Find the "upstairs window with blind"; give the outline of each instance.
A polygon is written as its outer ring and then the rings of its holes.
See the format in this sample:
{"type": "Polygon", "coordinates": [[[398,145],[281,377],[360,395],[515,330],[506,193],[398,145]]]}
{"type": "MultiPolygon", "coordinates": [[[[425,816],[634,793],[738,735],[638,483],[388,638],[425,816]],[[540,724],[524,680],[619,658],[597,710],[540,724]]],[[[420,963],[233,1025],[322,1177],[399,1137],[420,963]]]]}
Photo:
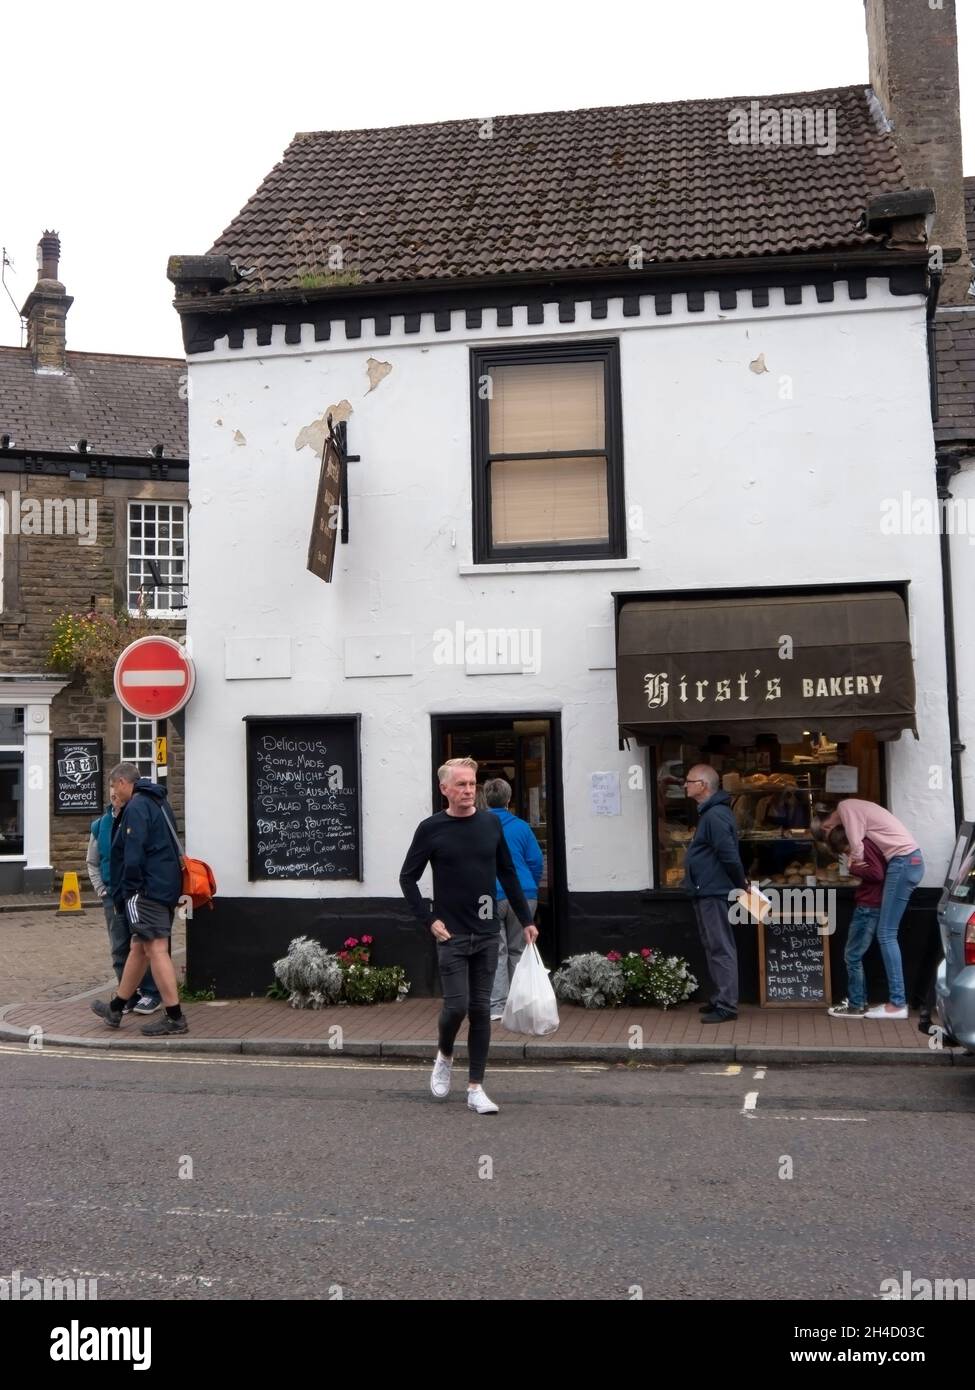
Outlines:
{"type": "Polygon", "coordinates": [[[482,350],[473,352],[475,561],[621,558],[625,554],[618,345],[613,342],[482,350]]]}

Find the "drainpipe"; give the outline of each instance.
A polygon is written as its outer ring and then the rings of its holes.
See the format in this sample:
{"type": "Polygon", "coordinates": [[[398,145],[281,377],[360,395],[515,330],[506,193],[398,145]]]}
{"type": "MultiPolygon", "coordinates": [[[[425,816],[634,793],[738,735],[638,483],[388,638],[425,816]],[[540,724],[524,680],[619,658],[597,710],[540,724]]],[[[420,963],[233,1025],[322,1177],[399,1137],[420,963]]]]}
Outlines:
{"type": "MultiPolygon", "coordinates": [[[[953,795],[956,831],[965,819],[962,776],[962,754],[966,749],[960,738],[952,574],[950,548],[950,537],[946,525],[940,524],[941,569],[946,640],[946,686],[950,741],[953,795]]],[[[961,464],[954,458],[941,453],[937,460],[937,492],[941,519],[947,514],[947,504],[951,501],[950,481],[960,470],[961,464]]]]}
{"type": "MultiPolygon", "coordinates": [[[[936,450],[936,475],[939,510],[939,536],[945,629],[946,687],[948,711],[953,800],[956,830],[965,819],[961,756],[965,749],[960,737],[952,572],[949,533],[944,521],[951,498],[950,481],[960,470],[960,462],[946,449],[936,450]]],[[[935,317],[943,276],[941,271],[931,271],[927,306],[927,329],[931,414],[933,423],[939,419],[935,317]]]]}

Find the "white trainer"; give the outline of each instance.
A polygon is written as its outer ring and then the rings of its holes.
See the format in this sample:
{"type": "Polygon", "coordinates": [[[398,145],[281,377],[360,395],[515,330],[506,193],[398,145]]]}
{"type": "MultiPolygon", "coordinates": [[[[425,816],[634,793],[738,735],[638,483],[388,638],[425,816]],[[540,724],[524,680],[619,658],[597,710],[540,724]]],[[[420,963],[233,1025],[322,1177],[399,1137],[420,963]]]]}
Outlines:
{"type": "Polygon", "coordinates": [[[884,1004],[867,1010],[865,1018],[873,1020],[885,1020],[889,1021],[904,1020],[908,1019],[909,1015],[908,1008],[904,1006],[892,1011],[887,1009],[884,1004]]]}
{"type": "Polygon", "coordinates": [[[452,1062],[451,1058],[445,1058],[438,1052],[431,1076],[430,1088],[434,1096],[438,1098],[444,1098],[448,1096],[451,1084],[452,1062]]]}
{"type": "Polygon", "coordinates": [[[499,1108],[487,1095],[481,1086],[468,1090],[467,1099],[468,1108],[479,1114],[498,1114],[499,1108]]]}

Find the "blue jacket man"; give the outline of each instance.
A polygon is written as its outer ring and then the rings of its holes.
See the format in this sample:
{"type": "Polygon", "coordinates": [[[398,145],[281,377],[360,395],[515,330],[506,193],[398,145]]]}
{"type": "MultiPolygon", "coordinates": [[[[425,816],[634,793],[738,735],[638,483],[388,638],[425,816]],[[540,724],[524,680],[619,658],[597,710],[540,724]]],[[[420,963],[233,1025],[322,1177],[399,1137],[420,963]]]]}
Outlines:
{"type": "Polygon", "coordinates": [[[686,852],[684,888],[691,897],[713,987],[710,1003],[702,1009],[702,1021],[709,1024],[733,1020],[738,1016],[738,968],[737,947],[730,921],[730,894],[748,886],[738,847],[737,829],[729,795],[719,790],[719,777],[714,768],[702,764],[691,768],[685,781],[686,794],[698,805],[699,820],[695,834],[686,852]]]}
{"type": "MultiPolygon", "coordinates": [[[[543,871],[544,859],[532,828],[508,809],[512,795],[511,785],[501,777],[486,782],[484,788],[487,806],[500,822],[517,876],[530,910],[534,914],[537,904],[539,886],[543,871]]],[[[499,880],[496,884],[496,902],[500,928],[498,964],[492,992],[491,1017],[497,1021],[503,1014],[511,979],[526,944],[521,926],[499,880]]]]}
{"type": "Polygon", "coordinates": [[[133,926],[138,922],[138,901],[140,897],[173,908],[178,904],[182,891],[182,873],[173,836],[175,831],[164,788],[146,778],[141,778],[135,783],[133,794],[113,827],[110,862],[113,899],[118,910],[126,912],[133,926]]]}
{"type": "MultiPolygon", "coordinates": [[[[89,843],[86,860],[89,877],[95,891],[102,903],[107,925],[112,966],[117,979],[120,980],[129,954],[131,933],[124,915],[117,910],[111,893],[111,849],[112,835],[120,810],[116,797],[113,802],[100,817],[91,822],[89,843]]],[[[140,1001],[130,1006],[131,1010],[140,1014],[151,1014],[160,1007],[160,997],[150,969],[147,968],[139,988],[140,1001]]]]}
{"type": "Polygon", "coordinates": [[[131,933],[129,953],[116,994],[110,1001],[92,1000],[91,1008],[111,1029],[117,1029],[147,965],[151,968],[166,1010],[159,1022],[142,1029],[144,1035],[154,1037],[186,1033],[189,1027],[180,1005],[177,979],[169,951],[174,915],[182,894],[182,872],[175,827],[167,802],[165,789],[141,776],[136,765],[123,762],[110,771],[110,786],[122,809],[112,831],[110,866],[112,898],[131,933]]]}

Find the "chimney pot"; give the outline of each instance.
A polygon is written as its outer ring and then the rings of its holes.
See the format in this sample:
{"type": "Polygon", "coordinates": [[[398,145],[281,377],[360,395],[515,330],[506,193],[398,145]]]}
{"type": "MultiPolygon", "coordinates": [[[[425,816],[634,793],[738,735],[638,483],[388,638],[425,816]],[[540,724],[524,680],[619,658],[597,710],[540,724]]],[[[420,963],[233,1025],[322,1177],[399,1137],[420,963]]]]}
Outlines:
{"type": "Polygon", "coordinates": [[[73,301],[57,278],[59,269],[60,241],[56,231],[44,231],[37,248],[38,280],[21,311],[23,317],[27,319],[28,345],[35,372],[63,373],[66,369],[66,342],[65,319],[73,301]]]}

